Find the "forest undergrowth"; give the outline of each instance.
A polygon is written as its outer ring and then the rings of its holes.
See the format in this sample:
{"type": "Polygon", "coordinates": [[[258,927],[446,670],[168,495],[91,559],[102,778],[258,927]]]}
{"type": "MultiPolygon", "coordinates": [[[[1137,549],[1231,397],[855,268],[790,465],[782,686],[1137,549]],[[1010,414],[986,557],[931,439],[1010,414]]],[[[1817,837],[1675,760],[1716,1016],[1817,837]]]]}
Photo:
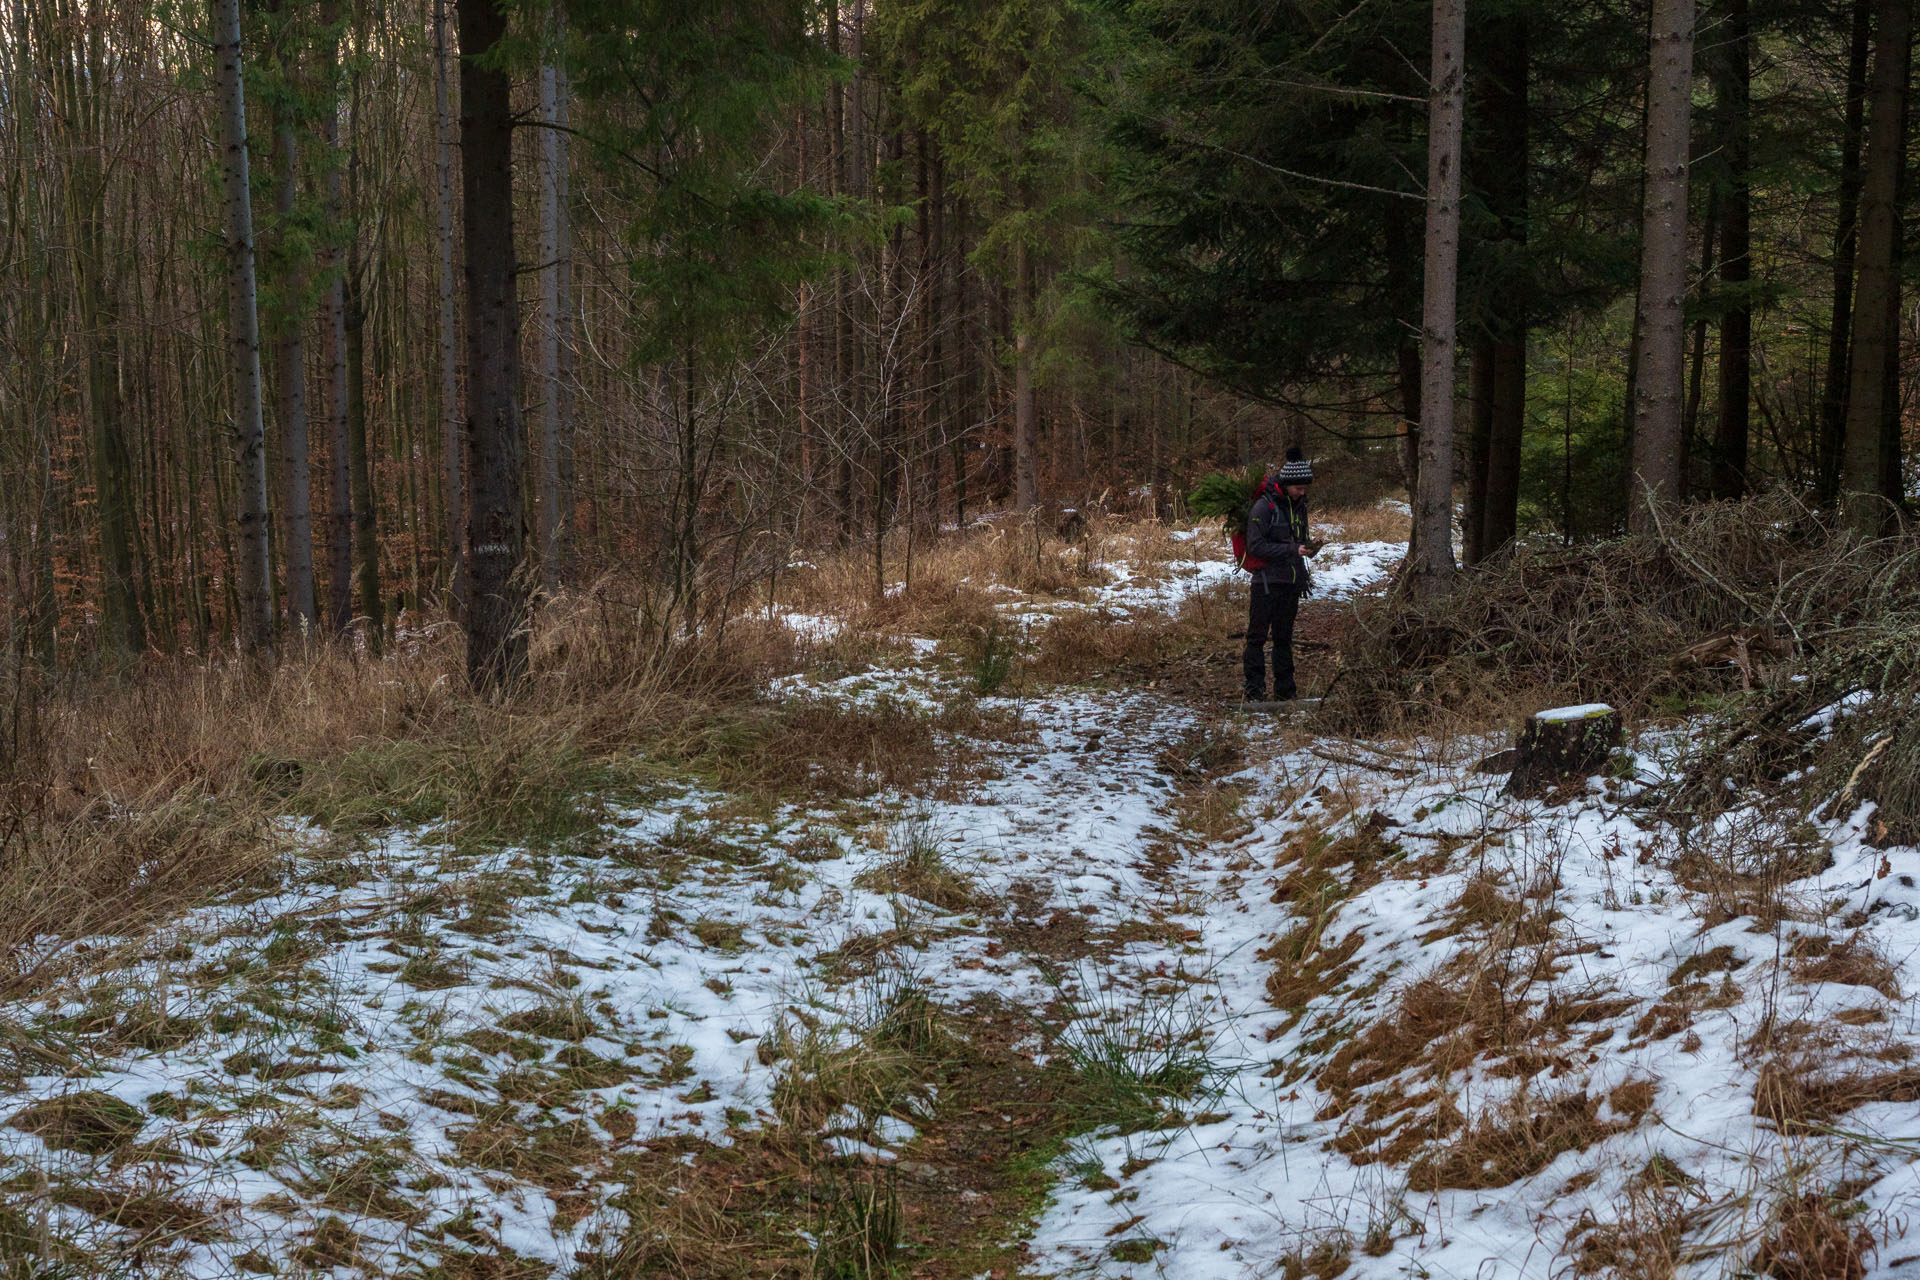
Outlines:
{"type": "Polygon", "coordinates": [[[1152,616],[1141,625],[1022,640],[998,610],[1010,591],[1075,608],[1108,579],[1102,544],[1123,543],[1128,574],[1151,583],[1186,552],[1158,522],[1100,517],[1063,535],[1042,520],[991,522],[910,552],[897,541],[886,550],[915,576],[882,595],[869,583],[871,548],[801,565],[773,583],[774,601],[741,592],[725,625],[665,639],[645,626],[647,585],[610,578],[549,602],[532,627],[532,679],[506,700],[473,693],[465,678],[463,641],[446,617],[415,617],[378,658],[355,642],[293,648],[271,664],[216,657],[151,655],[119,670],[42,671],[12,663],[0,725],[0,940],[17,946],[170,915],[210,888],[273,875],[281,845],[274,820],[295,814],[341,836],[395,825],[445,821],[462,843],[552,843],[591,829],[611,805],[647,793],[651,778],[690,775],[772,799],[922,783],[961,764],[936,739],[955,730],[991,738],[994,725],[964,698],[931,711],[895,703],[864,710],[821,698],[768,696],[770,683],[805,672],[842,674],[912,653],[901,635],[948,646],[996,689],[1058,679],[1211,641],[1231,612],[1152,616]],[[832,627],[792,625],[797,615],[833,620],[832,627]]]}
{"type": "Polygon", "coordinates": [[[1532,544],[1462,576],[1461,587],[1442,608],[1421,609],[1397,597],[1362,610],[1320,718],[1330,730],[1347,733],[1424,732],[1444,723],[1497,724],[1512,720],[1517,703],[1604,701],[1647,721],[1692,716],[1703,747],[1676,789],[1676,800],[1706,818],[1758,788],[1805,809],[1871,801],[1888,838],[1920,837],[1920,747],[1909,730],[1920,696],[1920,534],[1862,539],[1785,496],[1770,495],[1739,504],[1697,505],[1673,516],[1657,536],[1573,547],[1532,544]]]}
{"type": "Polygon", "coordinates": [[[1701,514],[1653,550],[1527,551],[1465,579],[1458,607],[1427,617],[1381,595],[1405,518],[1387,508],[1322,517],[1338,541],[1302,621],[1304,678],[1325,703],[1270,717],[1231,710],[1241,595],[1212,532],[1102,516],[1070,527],[993,523],[887,559],[898,576],[875,582],[868,549],[794,566],[733,609],[725,633],[648,646],[614,605],[631,583],[560,600],[540,622],[529,688],[498,702],[467,695],[450,629],[426,622],[377,660],[342,650],[290,657],[274,669],[169,662],[55,686],[16,681],[7,878],[10,971],[0,992],[0,1260],[37,1275],[520,1277],[1241,1276],[1770,1276],[1783,1280],[1894,1274],[1911,1259],[1916,1028],[1905,997],[1920,981],[1920,856],[1899,842],[1898,727],[1904,542],[1852,544],[1762,504],[1701,514]],[[1626,709],[1632,735],[1601,776],[1525,801],[1476,768],[1523,710],[1596,695],[1626,709]]]}

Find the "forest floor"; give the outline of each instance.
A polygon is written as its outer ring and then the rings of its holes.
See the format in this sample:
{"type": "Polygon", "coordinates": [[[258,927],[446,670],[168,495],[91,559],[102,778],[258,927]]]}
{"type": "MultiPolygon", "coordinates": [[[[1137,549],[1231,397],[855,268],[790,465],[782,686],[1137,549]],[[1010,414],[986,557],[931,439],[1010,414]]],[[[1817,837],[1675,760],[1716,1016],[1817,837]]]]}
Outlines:
{"type": "MultiPolygon", "coordinates": [[[[816,795],[771,793],[661,764],[582,833],[530,845],[471,841],[449,824],[390,824],[344,834],[288,817],[283,871],[137,936],[63,941],[34,993],[1,1008],[0,1266],[34,1276],[692,1277],[1510,1277],[1770,1274],[1788,1279],[1920,1274],[1920,1058],[1909,991],[1920,988],[1920,851],[1868,847],[1869,814],[1787,823],[1742,809],[1685,841],[1647,805],[1687,724],[1642,724],[1606,776],[1546,801],[1512,801],[1472,765],[1506,738],[1470,731],[1375,743],[1322,736],[1303,707],[1250,715],[1235,705],[1240,584],[1208,531],[1134,532],[1090,551],[1040,547],[992,583],[996,612],[968,647],[900,630],[775,682],[762,695],[795,715],[858,717],[880,747],[816,795]],[[935,747],[939,765],[909,786],[889,784],[888,741],[935,747]],[[1038,561],[1058,553],[1083,562],[1060,583],[1038,561]]],[[[1334,548],[1301,625],[1307,685],[1323,685],[1347,597],[1382,582],[1401,548],[1382,539],[1334,548]]],[[[825,647],[848,628],[800,590],[776,615],[825,647]]]]}

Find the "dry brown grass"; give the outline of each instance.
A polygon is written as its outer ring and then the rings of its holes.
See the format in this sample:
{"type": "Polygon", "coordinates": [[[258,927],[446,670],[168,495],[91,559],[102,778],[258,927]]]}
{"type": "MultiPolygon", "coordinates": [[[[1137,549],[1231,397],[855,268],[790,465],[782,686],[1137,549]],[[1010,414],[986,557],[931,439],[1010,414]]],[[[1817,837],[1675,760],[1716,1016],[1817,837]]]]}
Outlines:
{"type": "Polygon", "coordinates": [[[946,640],[976,634],[995,620],[995,606],[1020,597],[1040,600],[1080,600],[1086,588],[1107,584],[1112,578],[1105,566],[1123,556],[1135,576],[1150,581],[1171,563],[1213,553],[1219,547],[1204,540],[1190,542],[1174,538],[1175,528],[1164,523],[1093,512],[1073,531],[1064,532],[1051,516],[1003,517],[916,543],[910,557],[903,532],[888,541],[885,574],[876,577],[872,545],[820,554],[807,567],[782,576],[775,591],[780,604],[795,611],[844,619],[854,635],[908,634],[946,640]]]}
{"type": "Polygon", "coordinates": [[[1761,1065],[1755,1086],[1754,1113],[1785,1129],[1826,1124],[1857,1108],[1875,1102],[1913,1103],[1920,1100],[1920,1064],[1890,1065],[1885,1061],[1850,1057],[1837,1062],[1820,1053],[1783,1053],[1761,1065]]]}
{"type": "MultiPolygon", "coordinates": [[[[1107,576],[1100,564],[1111,547],[1145,571],[1194,554],[1163,525],[1096,514],[1066,536],[1043,520],[1006,521],[944,537],[914,552],[911,587],[875,601],[868,561],[857,547],[776,582],[783,604],[849,620],[833,641],[810,643],[741,602],[723,635],[666,645],[630,602],[649,598],[644,584],[609,581],[550,602],[535,623],[529,681],[504,701],[474,696],[465,683],[462,635],[450,621],[430,618],[375,659],[348,648],[316,643],[270,663],[153,656],[117,673],[6,671],[0,730],[0,944],[139,928],[250,877],[271,884],[288,852],[273,819],[286,812],[309,815],[335,833],[443,819],[457,841],[565,840],[592,833],[603,799],[645,790],[660,769],[751,792],[863,795],[885,786],[960,786],[981,761],[955,742],[1018,735],[1019,727],[960,700],[933,714],[885,700],[860,708],[813,698],[765,699],[769,678],[805,669],[855,669],[897,644],[890,634],[977,635],[994,623],[999,583],[1033,597],[1069,597],[1107,576]]],[[[1135,628],[1070,618],[1027,661],[1045,679],[1162,660],[1231,630],[1231,619],[1203,602],[1176,618],[1135,628]]],[[[897,573],[907,567],[904,542],[889,557],[897,573]]],[[[15,955],[30,972],[36,955],[15,955]]]]}
{"type": "Polygon", "coordinates": [[[1537,1173],[1566,1151],[1581,1151],[1611,1135],[1633,1128],[1651,1105],[1652,1088],[1642,1081],[1617,1088],[1608,1098],[1615,1115],[1604,1120],[1599,1113],[1601,1100],[1575,1088],[1541,1093],[1527,1090],[1470,1122],[1443,1142],[1434,1144],[1411,1163],[1408,1170],[1408,1187],[1421,1192],[1451,1188],[1488,1189],[1504,1186],[1537,1173]]]}
{"type": "Polygon", "coordinates": [[[1786,1200],[1775,1208],[1771,1233],[1751,1262],[1752,1274],[1777,1280],[1863,1280],[1867,1263],[1877,1251],[1877,1242],[1871,1233],[1836,1196],[1810,1191],[1786,1200]]]}
{"type": "Polygon", "coordinates": [[[1585,1213],[1567,1234],[1573,1275],[1606,1277],[1610,1280],[1670,1280],[1688,1255],[1684,1242],[1700,1207],[1700,1198],[1693,1193],[1694,1181],[1663,1155],[1657,1154],[1630,1179],[1613,1206],[1612,1220],[1602,1222],[1585,1213]]]}
{"type": "MultiPolygon", "coordinates": [[[[960,776],[976,761],[951,745],[955,735],[1015,732],[963,701],[932,714],[887,701],[864,707],[801,697],[768,701],[762,693],[773,676],[801,669],[809,656],[786,627],[746,620],[716,639],[665,647],[649,642],[631,615],[587,594],[556,601],[534,630],[530,679],[508,699],[478,697],[467,688],[460,634],[444,621],[407,637],[380,660],[328,645],[285,655],[275,664],[153,658],[119,675],[54,679],[16,672],[7,717],[0,717],[0,943],[108,932],[127,934],[252,877],[264,886],[280,873],[288,846],[272,820],[280,813],[308,814],[339,835],[400,823],[446,820],[454,840],[542,842],[590,835],[606,801],[645,792],[656,770],[671,769],[753,792],[851,794],[960,776]]],[[[46,958],[42,949],[15,952],[15,979],[46,958]]]]}
{"type": "Polygon", "coordinates": [[[1824,935],[1808,935],[1797,939],[1789,951],[1795,962],[1793,968],[1794,976],[1805,983],[1821,982],[1869,988],[1891,1000],[1899,1000],[1901,995],[1897,966],[1875,946],[1874,941],[1863,933],[1857,933],[1839,944],[1824,935]]]}
{"type": "MultiPolygon", "coordinates": [[[[1442,1139],[1465,1144],[1469,1122],[1450,1099],[1455,1075],[1473,1066],[1492,1076],[1526,1080],[1546,1070],[1558,1075],[1573,1068],[1581,1025],[1620,1017],[1632,1004],[1605,991],[1535,993],[1535,986],[1562,973],[1559,945],[1550,936],[1538,944],[1515,944],[1509,928],[1495,928],[1484,942],[1403,988],[1391,1012],[1341,1043],[1318,1073],[1318,1083],[1331,1096],[1319,1118],[1347,1117],[1335,1146],[1357,1162],[1424,1160],[1423,1171],[1433,1179],[1466,1178],[1468,1166],[1445,1164],[1441,1154],[1419,1154],[1442,1139]]],[[[1583,1132],[1570,1102],[1561,1098],[1528,1112],[1484,1116],[1474,1123],[1484,1141],[1470,1153],[1475,1170],[1490,1159],[1495,1169],[1517,1168],[1531,1156],[1583,1132]],[[1490,1152],[1505,1142],[1518,1153],[1496,1159],[1490,1152]]],[[[1616,1111],[1631,1110],[1639,1094],[1612,1099],[1616,1111]]]]}
{"type": "Polygon", "coordinates": [[[1671,859],[1671,869],[1681,885],[1699,896],[1699,910],[1707,928],[1746,916],[1769,928],[1783,921],[1819,914],[1797,900],[1794,884],[1825,869],[1831,862],[1830,844],[1802,817],[1795,813],[1783,816],[1764,807],[1756,807],[1696,832],[1686,848],[1671,859]]]}
{"type": "Polygon", "coordinates": [[[1275,963],[1267,982],[1267,993],[1274,1006],[1295,1016],[1284,1025],[1289,1028],[1312,1000],[1333,990],[1357,969],[1353,957],[1364,937],[1357,929],[1331,945],[1325,937],[1339,905],[1354,893],[1361,892],[1382,880],[1390,863],[1404,855],[1399,846],[1384,838],[1385,823],[1368,820],[1344,837],[1335,838],[1322,829],[1308,828],[1294,835],[1275,861],[1275,869],[1286,871],[1271,900],[1289,904],[1302,915],[1295,927],[1258,953],[1258,958],[1275,963]]]}
{"type": "Polygon", "coordinates": [[[1046,682],[1075,683],[1122,680],[1132,684],[1144,683],[1168,674],[1180,663],[1203,660],[1222,661],[1228,638],[1244,625],[1245,604],[1241,593],[1226,588],[1187,597],[1175,614],[1129,618],[1123,622],[1106,613],[1078,612],[1061,616],[1041,631],[1027,657],[1025,671],[1033,677],[1046,682]]]}

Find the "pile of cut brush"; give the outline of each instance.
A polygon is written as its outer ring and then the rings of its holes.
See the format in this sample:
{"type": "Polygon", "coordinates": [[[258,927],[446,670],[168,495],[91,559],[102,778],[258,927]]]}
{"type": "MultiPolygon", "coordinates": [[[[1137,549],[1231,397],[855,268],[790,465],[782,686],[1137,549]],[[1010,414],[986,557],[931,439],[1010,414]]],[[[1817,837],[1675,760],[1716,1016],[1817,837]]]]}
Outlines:
{"type": "Polygon", "coordinates": [[[1500,561],[1468,570],[1444,605],[1419,605],[1398,594],[1364,605],[1319,714],[1328,728],[1352,734],[1419,729],[1441,713],[1511,710],[1515,690],[1541,701],[1606,701],[1637,717],[1698,714],[1695,751],[1675,799],[1697,815],[1712,815],[1756,785],[1808,808],[1875,801],[1887,840],[1920,839],[1920,657],[1920,534],[1862,540],[1787,497],[1770,495],[1741,504],[1702,505],[1674,516],[1655,535],[1576,547],[1521,546],[1500,561]]]}

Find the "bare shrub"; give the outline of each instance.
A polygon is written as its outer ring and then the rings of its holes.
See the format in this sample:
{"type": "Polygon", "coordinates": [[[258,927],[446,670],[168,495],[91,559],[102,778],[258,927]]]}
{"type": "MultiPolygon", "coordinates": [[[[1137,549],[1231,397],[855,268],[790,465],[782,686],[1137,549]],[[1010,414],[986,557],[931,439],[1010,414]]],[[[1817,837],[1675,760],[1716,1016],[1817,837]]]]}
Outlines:
{"type": "Polygon", "coordinates": [[[1805,914],[1789,889],[1793,884],[1828,868],[1833,860],[1827,841],[1799,813],[1771,804],[1732,811],[1681,835],[1681,847],[1670,866],[1679,884],[1699,895],[1705,924],[1709,927],[1748,916],[1767,926],[1805,914]]]}

